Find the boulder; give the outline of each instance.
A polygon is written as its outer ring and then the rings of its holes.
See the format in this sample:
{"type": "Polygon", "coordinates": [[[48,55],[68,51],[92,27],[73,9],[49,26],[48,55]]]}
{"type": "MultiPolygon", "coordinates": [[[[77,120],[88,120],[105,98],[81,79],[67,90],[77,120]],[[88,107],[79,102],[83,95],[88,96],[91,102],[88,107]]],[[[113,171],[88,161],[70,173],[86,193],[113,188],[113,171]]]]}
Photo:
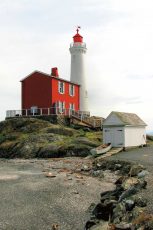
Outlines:
{"type": "Polygon", "coordinates": [[[110,216],[112,213],[115,201],[113,200],[108,200],[103,203],[101,203],[97,204],[93,211],[93,215],[98,219],[102,220],[107,221],[109,220],[110,216]]]}
{"type": "Polygon", "coordinates": [[[135,203],[134,200],[130,199],[126,199],[125,202],[126,211],[133,211],[131,210],[135,207],[135,203]]]}
{"type": "Polygon", "coordinates": [[[76,137],[75,139],[75,143],[80,144],[80,143],[83,144],[93,147],[97,147],[98,145],[98,144],[94,142],[89,140],[88,138],[84,137],[76,137]]]}
{"type": "Polygon", "coordinates": [[[130,170],[129,172],[129,176],[137,176],[143,169],[144,171],[144,166],[140,164],[136,165],[133,165],[130,170]]]}
{"type": "Polygon", "coordinates": [[[125,179],[122,184],[123,189],[126,190],[130,188],[131,186],[139,183],[139,180],[137,178],[133,177],[128,177],[130,178],[125,179]]]}
{"type": "Polygon", "coordinates": [[[115,226],[115,230],[132,230],[133,228],[132,229],[132,224],[131,223],[127,223],[121,222],[123,223],[117,224],[115,226]]]}
{"type": "Polygon", "coordinates": [[[142,170],[139,174],[138,172],[138,176],[137,174],[138,178],[143,178],[149,174],[150,173],[146,170],[142,170]]]}
{"type": "Polygon", "coordinates": [[[119,186],[117,186],[116,189],[112,190],[113,191],[108,191],[101,193],[101,202],[103,203],[106,199],[113,200],[118,200],[121,195],[123,192],[123,188],[119,186]]]}
{"type": "Polygon", "coordinates": [[[107,222],[101,222],[95,226],[91,227],[90,230],[108,230],[109,228],[109,223],[107,222]]]}
{"type": "Polygon", "coordinates": [[[121,223],[120,222],[121,220],[126,213],[126,208],[124,203],[122,201],[120,204],[119,202],[113,210],[113,213],[111,221],[115,224],[121,223]]]}
{"type": "Polygon", "coordinates": [[[147,198],[146,200],[143,196],[143,198],[140,196],[135,196],[134,202],[135,200],[135,205],[139,207],[146,207],[147,205],[147,198]]]}

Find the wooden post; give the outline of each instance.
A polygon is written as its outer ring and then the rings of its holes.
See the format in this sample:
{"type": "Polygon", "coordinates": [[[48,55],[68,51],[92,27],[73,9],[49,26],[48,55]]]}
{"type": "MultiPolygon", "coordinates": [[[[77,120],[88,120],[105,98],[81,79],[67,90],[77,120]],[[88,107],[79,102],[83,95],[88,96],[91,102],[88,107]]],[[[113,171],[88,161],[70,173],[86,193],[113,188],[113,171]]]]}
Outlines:
{"type": "Polygon", "coordinates": [[[102,128],[102,123],[103,119],[101,119],[101,130],[102,128]]]}
{"type": "Polygon", "coordinates": [[[83,114],[81,112],[81,123],[83,119],[83,114]]]}
{"type": "Polygon", "coordinates": [[[95,123],[96,123],[94,118],[93,122],[94,120],[94,129],[95,127],[95,123]]]}

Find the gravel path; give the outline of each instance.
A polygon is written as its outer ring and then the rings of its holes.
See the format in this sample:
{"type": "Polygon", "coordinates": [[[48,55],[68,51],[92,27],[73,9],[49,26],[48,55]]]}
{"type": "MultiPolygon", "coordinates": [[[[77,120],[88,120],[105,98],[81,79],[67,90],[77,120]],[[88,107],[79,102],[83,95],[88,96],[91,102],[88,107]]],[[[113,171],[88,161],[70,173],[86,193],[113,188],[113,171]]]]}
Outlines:
{"type": "Polygon", "coordinates": [[[148,182],[147,189],[142,191],[142,196],[144,196],[148,201],[147,211],[150,213],[153,213],[153,145],[149,145],[151,146],[141,148],[137,148],[132,150],[127,151],[118,153],[119,154],[110,157],[110,159],[126,160],[144,165],[149,172],[149,174],[146,178],[147,182],[148,182]]]}
{"type": "Polygon", "coordinates": [[[81,176],[80,169],[83,165],[91,165],[91,160],[76,158],[68,158],[64,159],[40,160],[7,160],[1,159],[0,162],[0,230],[51,230],[54,223],[59,225],[58,230],[83,230],[85,223],[89,218],[89,212],[87,211],[91,203],[95,203],[99,202],[100,194],[103,191],[115,188],[111,181],[107,181],[103,179],[103,181],[87,176],[81,176]],[[45,176],[49,171],[53,177],[47,177],[45,176]]]}

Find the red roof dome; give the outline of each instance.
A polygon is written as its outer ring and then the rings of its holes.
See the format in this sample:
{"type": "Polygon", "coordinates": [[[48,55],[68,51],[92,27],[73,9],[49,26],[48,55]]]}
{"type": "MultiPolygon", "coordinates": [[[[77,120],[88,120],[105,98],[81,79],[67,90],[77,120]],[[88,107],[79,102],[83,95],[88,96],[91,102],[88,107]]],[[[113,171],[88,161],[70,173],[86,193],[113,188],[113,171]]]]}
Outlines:
{"type": "Polygon", "coordinates": [[[78,33],[79,31],[80,26],[79,28],[78,26],[77,30],[77,34],[74,36],[73,37],[74,44],[75,42],[79,42],[82,43],[83,41],[83,37],[78,33]]]}

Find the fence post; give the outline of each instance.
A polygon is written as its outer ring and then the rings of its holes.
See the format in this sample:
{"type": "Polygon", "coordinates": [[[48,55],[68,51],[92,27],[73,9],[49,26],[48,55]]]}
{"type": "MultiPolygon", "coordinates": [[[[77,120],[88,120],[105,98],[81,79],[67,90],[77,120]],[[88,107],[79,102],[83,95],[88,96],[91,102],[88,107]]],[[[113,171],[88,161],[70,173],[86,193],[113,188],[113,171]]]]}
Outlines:
{"type": "Polygon", "coordinates": [[[50,115],[50,109],[48,107],[48,115],[50,115]]]}
{"type": "Polygon", "coordinates": [[[95,127],[95,123],[96,123],[94,118],[94,129],[95,127]]]}
{"type": "Polygon", "coordinates": [[[83,119],[83,114],[81,112],[81,123],[83,119]]]}
{"type": "Polygon", "coordinates": [[[102,123],[103,119],[101,119],[101,128],[102,130],[102,125],[103,121],[102,123]]]}

